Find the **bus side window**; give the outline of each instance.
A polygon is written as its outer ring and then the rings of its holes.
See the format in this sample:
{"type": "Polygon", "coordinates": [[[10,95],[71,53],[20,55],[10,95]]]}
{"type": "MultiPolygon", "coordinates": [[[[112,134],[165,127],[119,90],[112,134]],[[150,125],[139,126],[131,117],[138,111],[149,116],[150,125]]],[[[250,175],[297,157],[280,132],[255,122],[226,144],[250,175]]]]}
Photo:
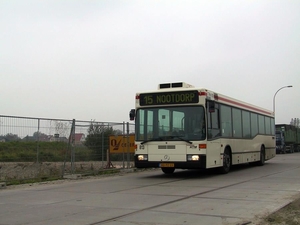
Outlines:
{"type": "Polygon", "coordinates": [[[220,129],[219,112],[219,108],[218,104],[215,103],[214,106],[214,110],[211,110],[209,106],[213,105],[208,102],[207,106],[207,117],[208,135],[208,139],[218,138],[216,137],[220,136],[220,129]]]}
{"type": "Polygon", "coordinates": [[[232,108],[229,106],[223,105],[222,104],[220,108],[221,112],[220,118],[221,120],[221,124],[222,136],[227,137],[232,137],[232,108]]]}

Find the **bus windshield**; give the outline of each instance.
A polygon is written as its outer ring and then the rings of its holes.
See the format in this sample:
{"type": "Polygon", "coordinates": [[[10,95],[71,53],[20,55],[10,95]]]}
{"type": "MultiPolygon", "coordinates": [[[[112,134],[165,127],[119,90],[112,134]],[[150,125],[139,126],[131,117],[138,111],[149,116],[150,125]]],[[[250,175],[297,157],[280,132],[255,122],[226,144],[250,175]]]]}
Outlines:
{"type": "Polygon", "coordinates": [[[136,141],[141,141],[144,143],[151,141],[183,141],[191,143],[191,141],[204,140],[206,139],[206,134],[205,111],[203,106],[183,106],[177,107],[172,107],[148,108],[141,108],[137,110],[136,117],[136,141]]]}

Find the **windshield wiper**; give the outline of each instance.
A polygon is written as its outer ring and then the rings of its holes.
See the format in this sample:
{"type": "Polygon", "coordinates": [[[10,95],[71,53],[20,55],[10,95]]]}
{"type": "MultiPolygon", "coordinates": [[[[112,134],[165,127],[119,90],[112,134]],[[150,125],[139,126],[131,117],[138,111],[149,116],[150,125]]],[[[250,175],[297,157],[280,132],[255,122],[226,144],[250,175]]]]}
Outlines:
{"type": "Polygon", "coordinates": [[[173,135],[169,136],[162,136],[165,138],[174,138],[172,139],[177,138],[182,141],[186,142],[190,144],[194,144],[190,141],[185,139],[180,136],[176,135],[173,135]]]}
{"type": "Polygon", "coordinates": [[[164,141],[162,140],[168,141],[166,140],[177,138],[182,141],[186,142],[190,144],[194,144],[192,142],[181,137],[176,135],[173,135],[169,136],[162,136],[158,137],[143,141],[142,143],[141,141],[141,145],[142,145],[148,142],[155,141],[164,141]]]}
{"type": "Polygon", "coordinates": [[[141,145],[142,145],[148,142],[155,141],[162,141],[163,140],[162,137],[157,137],[155,138],[151,138],[153,139],[146,140],[142,142],[141,141],[141,145]]]}

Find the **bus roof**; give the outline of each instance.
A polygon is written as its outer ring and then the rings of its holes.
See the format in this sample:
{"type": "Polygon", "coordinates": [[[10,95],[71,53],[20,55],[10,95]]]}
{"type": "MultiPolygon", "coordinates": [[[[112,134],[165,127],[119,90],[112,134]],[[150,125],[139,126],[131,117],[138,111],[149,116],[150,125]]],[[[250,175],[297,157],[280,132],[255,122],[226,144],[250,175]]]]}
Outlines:
{"type": "Polygon", "coordinates": [[[158,90],[149,91],[137,93],[137,98],[138,100],[140,94],[149,93],[159,93],[187,91],[198,91],[198,93],[200,97],[202,96],[207,99],[210,100],[228,105],[239,108],[265,115],[272,117],[274,117],[274,113],[271,111],[249,103],[233,98],[230,97],[216,92],[214,92],[205,88],[196,88],[193,86],[183,82],[176,82],[178,83],[173,83],[161,84],[158,86],[158,90]]]}

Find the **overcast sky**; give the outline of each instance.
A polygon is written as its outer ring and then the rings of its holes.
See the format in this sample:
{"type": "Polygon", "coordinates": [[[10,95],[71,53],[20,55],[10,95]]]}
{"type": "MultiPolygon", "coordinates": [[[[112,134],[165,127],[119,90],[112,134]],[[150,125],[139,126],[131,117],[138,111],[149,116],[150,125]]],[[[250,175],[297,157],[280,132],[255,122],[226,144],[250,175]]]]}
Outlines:
{"type": "Polygon", "coordinates": [[[197,87],[203,87],[273,111],[273,96],[278,89],[289,84],[294,87],[282,89],[276,96],[276,123],[290,123],[291,118],[300,118],[300,0],[283,0],[279,1],[203,0],[136,1],[98,0],[46,0],[40,1],[26,0],[0,0],[0,70],[1,82],[0,115],[86,120],[93,120],[107,122],[129,122],[129,109],[134,108],[136,92],[155,90],[160,83],[184,81],[197,87]]]}

